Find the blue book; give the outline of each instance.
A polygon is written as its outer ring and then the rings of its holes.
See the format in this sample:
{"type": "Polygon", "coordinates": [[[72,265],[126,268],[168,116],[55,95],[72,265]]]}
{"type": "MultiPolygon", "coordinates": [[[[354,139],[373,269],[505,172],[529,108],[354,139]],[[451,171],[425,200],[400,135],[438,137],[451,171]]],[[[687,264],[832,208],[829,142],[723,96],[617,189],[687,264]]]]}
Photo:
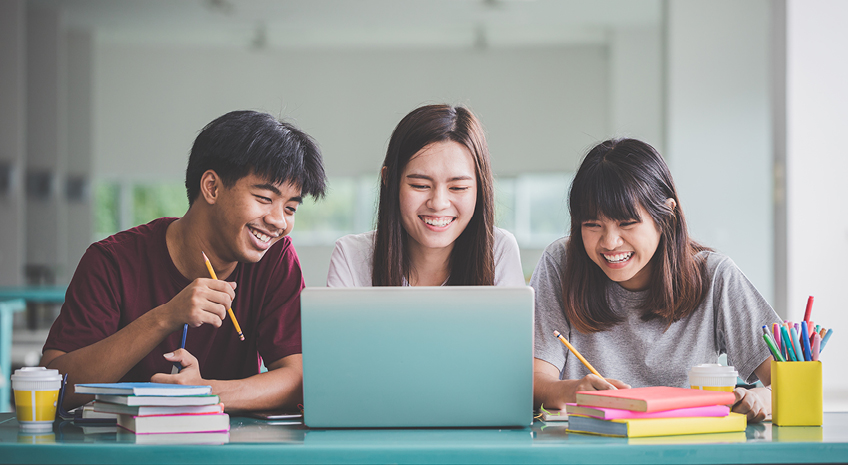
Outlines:
{"type": "Polygon", "coordinates": [[[189,396],[206,395],[211,393],[211,386],[199,386],[172,384],[144,382],[138,383],[101,383],[75,384],[75,393],[80,394],[102,394],[148,396],[189,396]]]}

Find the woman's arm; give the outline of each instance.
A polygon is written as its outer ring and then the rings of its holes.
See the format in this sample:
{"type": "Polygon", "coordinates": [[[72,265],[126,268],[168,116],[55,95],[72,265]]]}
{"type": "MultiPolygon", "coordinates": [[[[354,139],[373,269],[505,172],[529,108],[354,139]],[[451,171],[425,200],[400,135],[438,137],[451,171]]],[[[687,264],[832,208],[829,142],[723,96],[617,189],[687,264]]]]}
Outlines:
{"type": "Polygon", "coordinates": [[[749,423],[755,423],[763,421],[766,417],[771,414],[771,386],[770,363],[773,359],[769,357],[755,369],[755,373],[765,387],[751,389],[737,388],[733,391],[736,396],[736,401],[731,410],[738,413],[746,414],[749,423]]]}
{"type": "Polygon", "coordinates": [[[543,405],[548,409],[565,409],[567,403],[574,403],[576,399],[576,391],[583,391],[625,389],[631,387],[619,380],[602,378],[590,373],[579,380],[559,380],[560,372],[554,365],[539,359],[534,359],[534,406],[538,408],[543,405]]]}

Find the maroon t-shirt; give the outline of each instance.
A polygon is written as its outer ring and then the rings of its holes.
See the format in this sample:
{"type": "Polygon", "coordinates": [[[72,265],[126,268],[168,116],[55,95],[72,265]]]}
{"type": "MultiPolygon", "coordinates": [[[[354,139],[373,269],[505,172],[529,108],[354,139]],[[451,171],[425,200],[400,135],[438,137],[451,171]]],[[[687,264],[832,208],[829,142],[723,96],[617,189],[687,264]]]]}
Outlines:
{"type": "MultiPolygon", "coordinates": [[[[166,229],[177,218],[160,218],[149,223],[116,234],[91,245],[81,259],[70,284],[59,316],[52,326],[44,348],[69,352],[88,346],[115,333],[148,311],[170,300],[192,282],[179,272],[170,257],[166,243],[166,229]]],[[[242,379],[258,373],[257,353],[269,364],[288,355],[301,353],[300,292],[304,286],[299,260],[289,238],[285,237],[271,247],[258,263],[239,263],[227,280],[238,282],[232,307],[246,340],[240,341],[230,318],[226,318],[220,328],[205,324],[197,328],[189,327],[185,348],[198,359],[202,377],[209,379],[242,379]]],[[[170,335],[125,375],[121,381],[148,381],[154,373],[170,373],[172,365],[162,355],[180,348],[182,328],[170,335]]],[[[198,262],[203,259],[198,250],[198,262]]]]}

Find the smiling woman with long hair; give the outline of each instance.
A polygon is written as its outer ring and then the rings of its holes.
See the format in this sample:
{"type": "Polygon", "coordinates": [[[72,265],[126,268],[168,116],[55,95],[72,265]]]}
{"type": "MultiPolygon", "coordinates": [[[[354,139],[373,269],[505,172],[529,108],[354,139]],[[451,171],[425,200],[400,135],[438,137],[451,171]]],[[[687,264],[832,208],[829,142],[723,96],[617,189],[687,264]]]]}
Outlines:
{"type": "Polygon", "coordinates": [[[381,184],[376,231],[345,236],[337,241],[331,260],[327,283],[330,287],[476,285],[524,286],[517,242],[512,234],[494,226],[494,191],[488,149],[483,129],[476,117],[467,108],[444,105],[428,105],[416,109],[403,118],[393,132],[381,171],[381,184]]]}
{"type": "MultiPolygon", "coordinates": [[[[530,281],[536,293],[536,324],[534,377],[534,401],[549,408],[564,408],[566,403],[575,401],[576,390],[623,389],[632,386],[687,386],[687,371],[696,364],[715,363],[723,352],[742,378],[770,385],[770,353],[760,334],[760,327],[781,320],[731,259],[691,240],[670,171],[659,153],[650,145],[632,138],[602,141],[587,154],[575,176],[570,192],[571,235],[548,245],[530,281]],[[593,375],[552,335],[557,329],[608,379],[593,375]]],[[[760,421],[770,412],[770,390],[759,388],[748,390],[737,387],[734,411],[747,413],[749,420],[760,421]]]]}

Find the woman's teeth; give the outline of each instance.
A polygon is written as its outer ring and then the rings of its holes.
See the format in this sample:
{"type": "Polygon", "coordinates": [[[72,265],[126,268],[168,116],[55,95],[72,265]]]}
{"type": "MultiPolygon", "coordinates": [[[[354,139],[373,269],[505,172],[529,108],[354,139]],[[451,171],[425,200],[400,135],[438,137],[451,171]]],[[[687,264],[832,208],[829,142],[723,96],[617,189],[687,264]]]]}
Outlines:
{"type": "Polygon", "coordinates": [[[624,253],[612,255],[602,254],[607,261],[611,263],[619,263],[628,260],[632,256],[634,252],[628,252],[624,253]]]}
{"type": "Polygon", "coordinates": [[[423,217],[423,221],[427,224],[438,227],[443,227],[451,223],[454,218],[452,217],[435,218],[423,217]]]}

